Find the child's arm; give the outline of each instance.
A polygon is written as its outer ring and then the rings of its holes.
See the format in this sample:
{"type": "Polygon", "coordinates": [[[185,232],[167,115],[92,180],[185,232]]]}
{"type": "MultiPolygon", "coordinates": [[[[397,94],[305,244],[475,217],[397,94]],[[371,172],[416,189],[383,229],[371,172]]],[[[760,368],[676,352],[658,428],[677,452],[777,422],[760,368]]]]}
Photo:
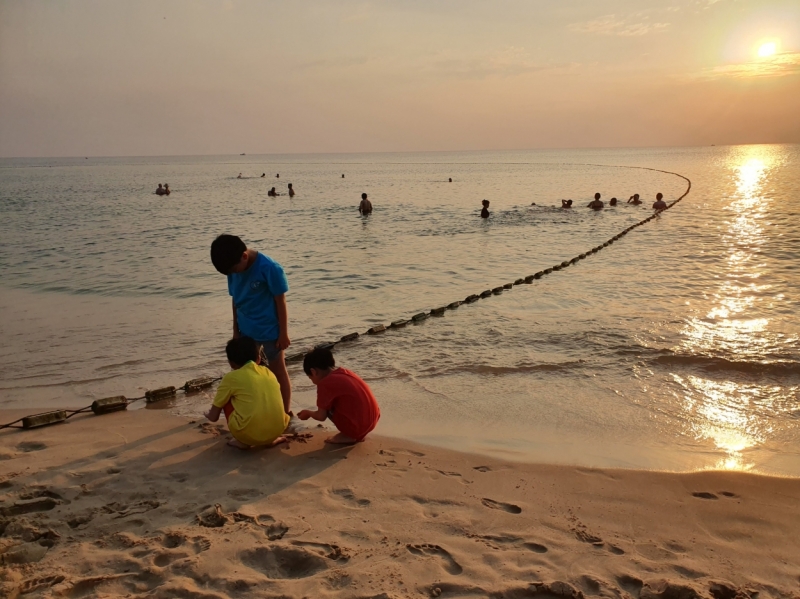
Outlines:
{"type": "Polygon", "coordinates": [[[208,412],[204,414],[207,419],[212,422],[217,422],[219,419],[222,410],[223,409],[212,405],[208,412]]]}
{"type": "Polygon", "coordinates": [[[235,302],[235,300],[232,300],[233,322],[233,338],[238,338],[240,335],[238,327],[237,316],[237,312],[235,302]]]}
{"type": "Polygon", "coordinates": [[[327,410],[319,409],[315,411],[309,410],[303,410],[299,412],[298,417],[301,420],[307,420],[310,418],[320,421],[325,421],[328,415],[327,410]]]}
{"type": "Polygon", "coordinates": [[[288,348],[291,343],[288,333],[288,314],[285,293],[280,295],[274,296],[274,298],[279,325],[279,337],[276,344],[278,348],[282,350],[288,348]]]}

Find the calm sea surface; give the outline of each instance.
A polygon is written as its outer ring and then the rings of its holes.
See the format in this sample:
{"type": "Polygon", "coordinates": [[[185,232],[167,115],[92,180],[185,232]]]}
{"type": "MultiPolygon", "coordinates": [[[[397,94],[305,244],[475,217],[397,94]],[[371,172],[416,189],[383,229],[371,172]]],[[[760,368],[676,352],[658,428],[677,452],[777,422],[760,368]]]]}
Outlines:
{"type": "MultiPolygon", "coordinates": [[[[677,470],[720,468],[800,475],[800,145],[662,149],[391,154],[0,160],[0,407],[36,410],[53,406],[80,407],[109,395],[140,396],[144,389],[181,384],[191,377],[226,373],[223,349],[232,328],[225,278],[215,272],[208,257],[210,241],[221,232],[233,233],[284,265],[291,287],[288,297],[293,351],[442,305],[525,276],[583,253],[648,215],[656,192],[671,200],[685,192],[687,182],[671,174],[620,167],[639,166],[678,172],[693,180],[692,192],[672,209],[597,254],[542,279],[414,325],[336,348],[336,362],[361,374],[374,389],[384,412],[378,433],[518,460],[677,470]],[[624,204],[596,213],[584,207],[596,190],[624,204]],[[376,211],[365,219],[356,210],[362,190],[368,192],[376,211]],[[491,200],[492,217],[484,221],[477,216],[484,198],[491,200]],[[284,194],[290,181],[298,195],[268,198],[271,185],[284,194]],[[158,182],[170,184],[169,198],[152,194],[158,182]],[[636,192],[646,201],[637,207],[623,202],[636,192]],[[573,211],[559,209],[561,197],[575,199],[573,211]]],[[[313,405],[315,390],[297,365],[290,366],[296,408],[313,405]]],[[[209,405],[210,392],[158,405],[195,417],[209,405]]]]}

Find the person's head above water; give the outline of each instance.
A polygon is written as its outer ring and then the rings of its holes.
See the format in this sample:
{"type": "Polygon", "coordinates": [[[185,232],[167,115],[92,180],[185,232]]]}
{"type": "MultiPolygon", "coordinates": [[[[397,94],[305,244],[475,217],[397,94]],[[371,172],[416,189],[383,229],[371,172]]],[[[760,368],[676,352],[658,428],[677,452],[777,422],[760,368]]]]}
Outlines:
{"type": "Polygon", "coordinates": [[[361,196],[362,200],[366,200],[368,196],[367,195],[366,193],[362,193],[361,196]]]}
{"type": "Polygon", "coordinates": [[[570,199],[566,201],[568,206],[572,206],[573,202],[573,201],[574,200],[570,199]]]}
{"type": "Polygon", "coordinates": [[[226,346],[226,356],[232,368],[236,369],[240,368],[250,361],[258,363],[260,358],[259,351],[259,345],[255,340],[247,336],[242,336],[229,340],[226,346]]]}
{"type": "Polygon", "coordinates": [[[609,204],[613,206],[615,206],[617,203],[617,199],[616,197],[612,197],[609,201],[609,204]]]}
{"type": "Polygon", "coordinates": [[[231,273],[233,268],[241,262],[247,251],[246,245],[238,236],[226,234],[221,234],[211,243],[211,259],[214,266],[221,274],[227,275],[231,273]]]}
{"type": "Polygon", "coordinates": [[[601,195],[598,191],[596,194],[595,192],[594,198],[595,200],[599,200],[601,197],[601,195]]]}
{"type": "Polygon", "coordinates": [[[449,182],[452,182],[452,178],[449,178],[449,182]]]}
{"type": "Polygon", "coordinates": [[[658,201],[662,200],[663,196],[663,194],[659,192],[658,194],[657,192],[656,200],[658,201]]]}
{"type": "Polygon", "coordinates": [[[490,201],[485,199],[483,201],[482,199],[482,204],[484,207],[488,207],[490,205],[490,201]]]}
{"type": "Polygon", "coordinates": [[[292,183],[288,183],[288,188],[291,189],[292,189],[292,183]]]}

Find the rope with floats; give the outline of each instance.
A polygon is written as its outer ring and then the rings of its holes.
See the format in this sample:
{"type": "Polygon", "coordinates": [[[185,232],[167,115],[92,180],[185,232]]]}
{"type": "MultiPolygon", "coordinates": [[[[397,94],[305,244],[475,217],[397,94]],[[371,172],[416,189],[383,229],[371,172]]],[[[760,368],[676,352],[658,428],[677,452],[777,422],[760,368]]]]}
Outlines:
{"type": "MultiPolygon", "coordinates": [[[[646,167],[588,164],[584,166],[597,166],[646,170],[674,175],[687,181],[687,188],[681,196],[650,216],[630,226],[608,240],[575,257],[503,285],[469,295],[463,300],[458,300],[445,305],[404,318],[392,321],[389,325],[380,324],[370,327],[364,334],[375,335],[402,328],[411,323],[419,323],[433,316],[443,316],[447,310],[454,310],[463,304],[470,304],[495,295],[499,295],[515,286],[532,283],[554,272],[568,267],[606,248],[636,228],[644,225],[674,206],[688,195],[692,186],[691,180],[679,173],[646,167]]],[[[93,412],[96,416],[128,409],[128,405],[143,400],[147,403],[153,403],[173,398],[179,392],[189,395],[211,387],[216,382],[220,381],[222,377],[203,377],[190,380],[180,387],[171,386],[147,391],[142,397],[130,398],[115,396],[95,400],[91,405],[75,410],[55,410],[36,414],[20,418],[12,422],[0,425],[0,430],[9,428],[30,429],[64,422],[78,414],[93,412]]],[[[286,356],[286,362],[299,362],[311,351],[322,348],[329,349],[356,341],[363,333],[352,332],[335,341],[317,344],[310,350],[296,353],[286,356]]]]}
{"type": "Polygon", "coordinates": [[[0,429],[13,428],[29,429],[64,422],[78,414],[92,412],[96,415],[100,415],[125,410],[132,403],[143,400],[147,403],[152,403],[175,397],[179,391],[189,395],[210,387],[216,382],[220,381],[222,377],[203,377],[190,380],[180,387],[170,386],[146,391],[144,396],[133,398],[128,398],[124,396],[114,396],[95,400],[91,405],[75,410],[55,410],[22,417],[12,422],[0,425],[0,429]]]}

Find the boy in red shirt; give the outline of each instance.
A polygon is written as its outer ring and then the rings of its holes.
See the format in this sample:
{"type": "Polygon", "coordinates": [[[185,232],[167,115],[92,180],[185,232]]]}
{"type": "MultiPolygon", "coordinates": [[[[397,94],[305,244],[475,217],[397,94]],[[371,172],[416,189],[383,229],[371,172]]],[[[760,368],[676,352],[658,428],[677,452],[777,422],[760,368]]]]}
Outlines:
{"type": "Polygon", "coordinates": [[[305,373],[317,387],[317,411],[303,410],[299,412],[298,419],[305,420],[313,418],[322,422],[328,417],[340,432],[324,441],[328,443],[349,444],[361,442],[376,426],[380,417],[380,411],[376,400],[368,385],[354,373],[344,368],[336,368],[332,352],[327,349],[316,349],[305,356],[303,366],[305,373]]]}

